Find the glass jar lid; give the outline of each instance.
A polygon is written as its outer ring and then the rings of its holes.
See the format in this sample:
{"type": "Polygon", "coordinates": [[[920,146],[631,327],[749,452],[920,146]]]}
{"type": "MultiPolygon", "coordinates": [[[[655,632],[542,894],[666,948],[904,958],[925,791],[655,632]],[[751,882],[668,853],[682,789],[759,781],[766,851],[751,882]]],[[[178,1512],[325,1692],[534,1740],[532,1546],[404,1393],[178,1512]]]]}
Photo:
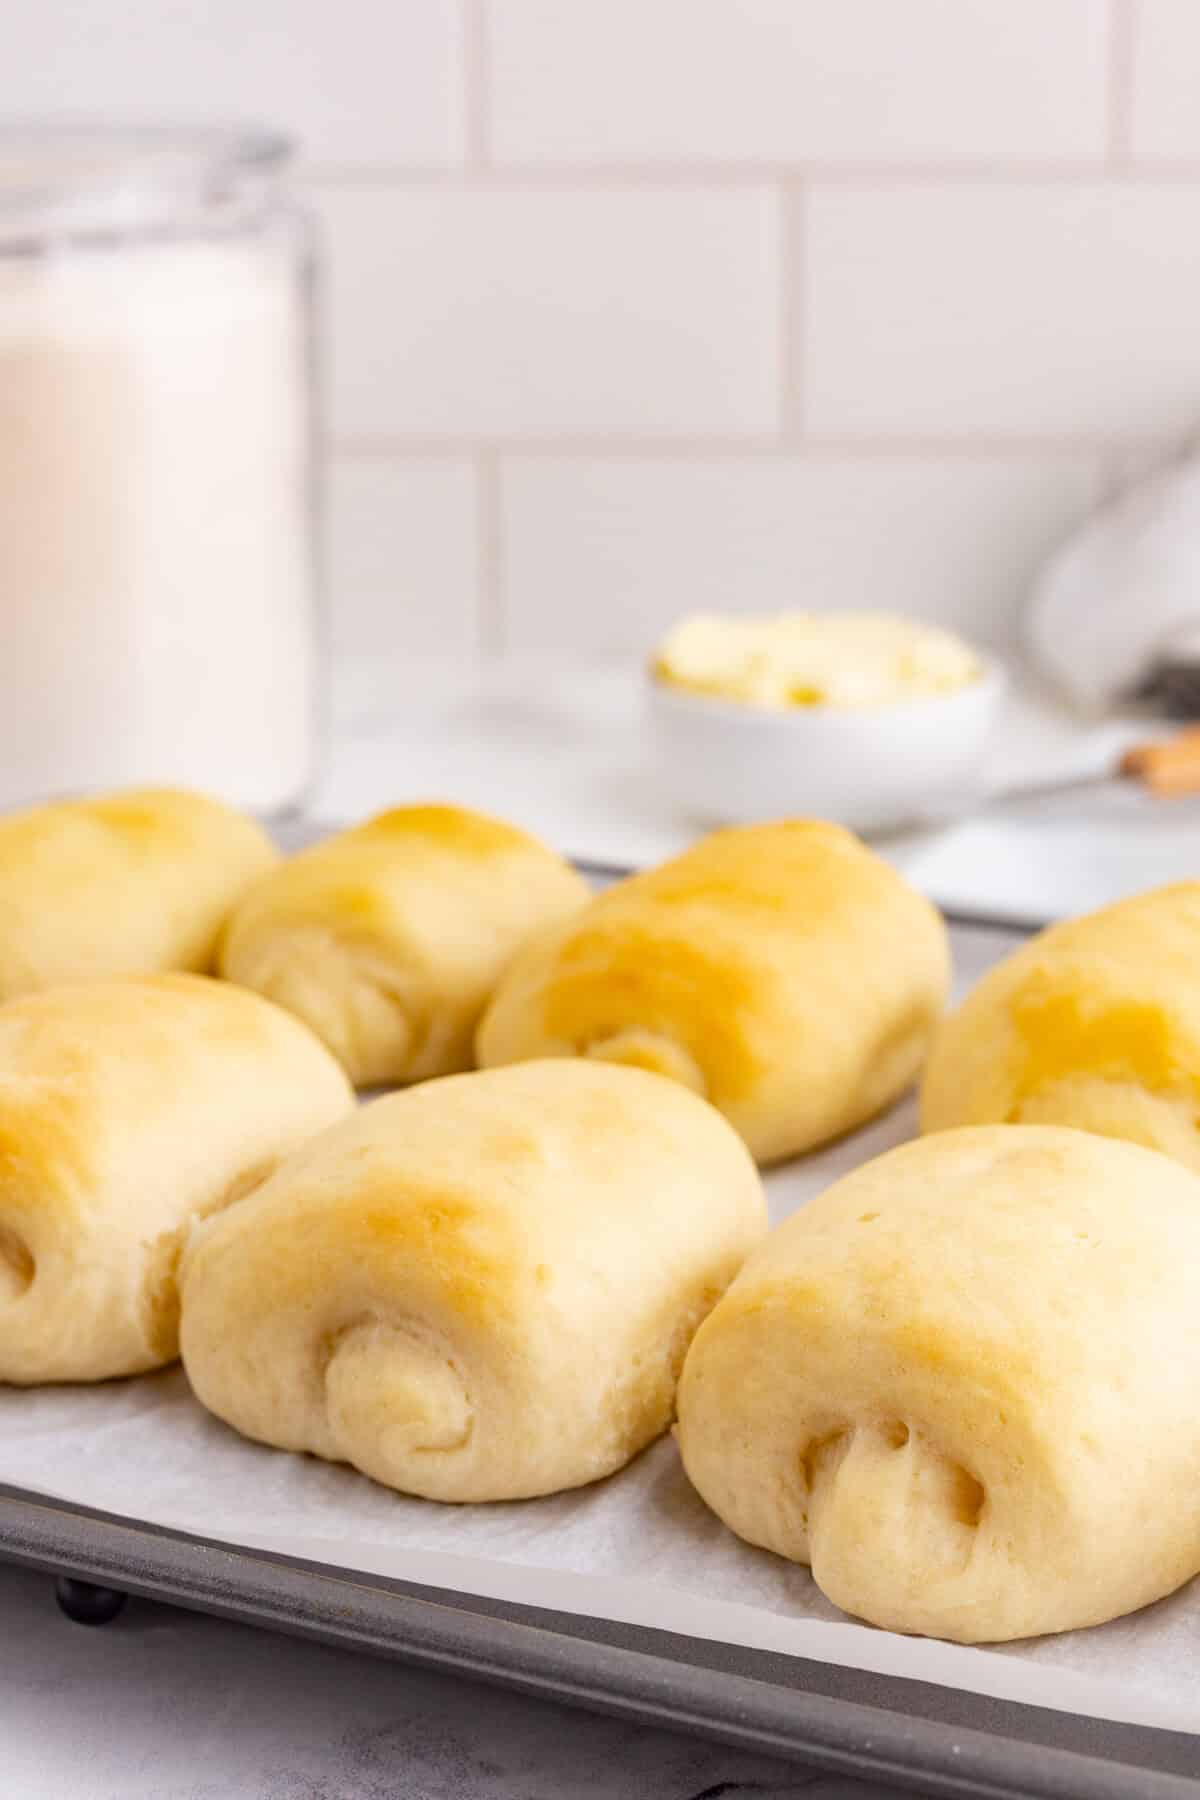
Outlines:
{"type": "Polygon", "coordinates": [[[231,127],[177,127],[31,124],[0,126],[0,252],[32,249],[64,240],[122,238],[230,230],[260,215],[276,193],[294,148],[287,137],[267,130],[231,127]]]}

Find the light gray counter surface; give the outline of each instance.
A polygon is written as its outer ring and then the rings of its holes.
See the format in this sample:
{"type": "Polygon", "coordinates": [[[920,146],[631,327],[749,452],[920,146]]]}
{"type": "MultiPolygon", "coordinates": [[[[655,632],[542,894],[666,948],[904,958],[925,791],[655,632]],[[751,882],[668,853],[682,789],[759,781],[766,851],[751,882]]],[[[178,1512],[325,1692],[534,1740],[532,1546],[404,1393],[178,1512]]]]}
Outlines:
{"type": "Polygon", "coordinates": [[[94,1629],[74,1625],[60,1615],[49,1576],[0,1564],[0,1761],[3,1793],[13,1800],[702,1800],[793,1800],[882,1800],[883,1788],[822,1775],[748,1754],[384,1661],[379,1661],[135,1599],[112,1625],[94,1629]]]}

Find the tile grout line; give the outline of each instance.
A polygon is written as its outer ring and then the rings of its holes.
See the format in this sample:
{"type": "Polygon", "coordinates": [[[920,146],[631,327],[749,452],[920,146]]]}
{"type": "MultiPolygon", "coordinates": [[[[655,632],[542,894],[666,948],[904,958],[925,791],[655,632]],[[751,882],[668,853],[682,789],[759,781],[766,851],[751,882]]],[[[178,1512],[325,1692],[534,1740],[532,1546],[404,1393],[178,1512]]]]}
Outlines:
{"type": "Polygon", "coordinates": [[[501,472],[499,455],[494,451],[477,448],[474,458],[476,504],[477,559],[475,608],[478,648],[484,657],[499,654],[506,646],[507,628],[502,559],[503,542],[501,472]]]}
{"type": "Polygon", "coordinates": [[[1131,160],[1131,136],[1134,70],[1137,30],[1133,0],[1108,0],[1107,25],[1108,78],[1105,105],[1105,151],[1106,169],[1109,174],[1126,172],[1131,160]]]}
{"type": "Polygon", "coordinates": [[[808,195],[802,183],[783,183],[777,188],[780,238],[780,391],[779,425],[783,443],[793,446],[803,437],[805,413],[804,356],[807,316],[805,237],[808,223],[808,195]]]}
{"type": "Polygon", "coordinates": [[[724,435],[667,437],[577,433],[547,436],[534,433],[509,437],[464,434],[343,437],[330,441],[329,454],[344,461],[489,460],[512,458],[613,461],[645,460],[653,462],[823,460],[863,461],[922,459],[947,462],[1013,458],[1055,459],[1166,451],[1174,440],[1162,433],[1128,437],[976,433],[941,437],[934,436],[806,434],[797,440],[777,435],[734,437],[724,435]]]}
{"type": "MultiPolygon", "coordinates": [[[[465,173],[478,175],[490,168],[488,121],[488,48],[486,0],[461,0],[462,58],[461,85],[463,106],[465,173]]],[[[457,175],[459,170],[436,171],[440,175],[457,175]]]]}
{"type": "MultiPolygon", "coordinates": [[[[741,191],[786,183],[880,189],[920,186],[979,187],[1007,184],[1028,187],[1060,187],[1116,180],[1136,186],[1200,185],[1200,157],[1132,157],[1126,151],[1073,161],[1041,161],[1016,158],[987,162],[906,163],[836,162],[752,163],[524,165],[472,161],[466,165],[312,163],[300,171],[311,190],[422,190],[437,188],[453,192],[602,192],[741,191]]],[[[1128,97],[1113,96],[1114,131],[1128,97]]],[[[486,135],[486,121],[475,108],[473,136],[486,135]]],[[[489,148],[481,141],[471,154],[486,157],[489,148]]]]}
{"type": "MultiPolygon", "coordinates": [[[[1105,96],[1105,151],[1106,171],[1109,178],[1120,178],[1132,168],[1131,137],[1134,61],[1136,37],[1135,0],[1108,0],[1106,19],[1107,41],[1107,80],[1105,96]]],[[[1098,453],[1096,474],[1093,478],[1092,510],[1099,513],[1115,501],[1124,483],[1124,469],[1128,448],[1115,441],[1108,441],[1098,453]]]]}

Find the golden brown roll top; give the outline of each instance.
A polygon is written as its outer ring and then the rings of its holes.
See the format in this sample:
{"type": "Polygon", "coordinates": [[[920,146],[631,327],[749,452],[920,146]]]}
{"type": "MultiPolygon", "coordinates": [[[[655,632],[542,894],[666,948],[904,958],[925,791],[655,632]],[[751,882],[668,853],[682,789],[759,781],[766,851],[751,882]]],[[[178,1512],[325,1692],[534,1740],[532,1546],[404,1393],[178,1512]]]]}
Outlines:
{"type": "Polygon", "coordinates": [[[196,1230],[184,1264],[182,1345],[187,1373],[202,1403],[248,1437],[342,1461],[400,1490],[451,1502],[518,1498],[578,1485],[616,1470],[671,1421],[677,1375],[691,1335],[765,1230],[765,1207],[758,1175],[741,1142],[716,1112],[682,1089],[642,1072],[563,1061],[445,1079],[376,1101],[299,1153],[247,1202],[196,1230]]]}
{"type": "Polygon", "coordinates": [[[353,1094],[338,1064],[300,1023],[250,993],[203,977],[174,974],[56,988],[0,1006],[0,1380],[24,1384],[91,1380],[153,1368],[177,1356],[176,1260],[190,1220],[230,1204],[260,1181],[308,1135],[344,1116],[353,1106],[353,1094]]]}
{"type": "Polygon", "coordinates": [[[1041,933],[988,973],[939,1030],[921,1091],[923,1130],[994,1122],[1059,1123],[1137,1142],[1200,1168],[1200,883],[1183,883],[1139,895],[1041,933]]]}
{"type": "Polygon", "coordinates": [[[945,998],[950,968],[945,930],[936,911],[881,859],[840,826],[792,821],[718,831],[670,863],[621,883],[593,900],[583,913],[532,943],[506,974],[482,1021],[476,1044],[484,1066],[550,1055],[575,1055],[643,1067],[673,1077],[708,1098],[734,1123],[760,1162],[792,1155],[859,1124],[895,1098],[916,1076],[945,998]]]}
{"type": "Polygon", "coordinates": [[[218,934],[237,898],[277,860],[277,852],[256,822],[212,799],[188,791],[137,789],[76,801],[58,802],[0,818],[0,1000],[65,982],[174,970],[205,972],[212,966],[218,934]]]}
{"type": "Polygon", "coordinates": [[[339,1058],[357,1085],[413,1081],[470,1067],[473,1032],[484,1005],[508,961],[529,935],[577,911],[589,893],[583,880],[565,861],[516,827],[461,808],[431,805],[396,808],[297,855],[255,887],[233,916],[221,951],[221,973],[264,994],[303,1018],[339,1058]]]}
{"type": "Polygon", "coordinates": [[[696,1336],[680,1383],[678,1439],[688,1474],[709,1505],[746,1540],[811,1566],[817,1583],[834,1603],[882,1627],[970,1642],[1007,1639],[1099,1623],[1165,1595],[1200,1570],[1200,1307],[1200,1181],[1164,1156],[1058,1127],[984,1127],[943,1133],[903,1146],[848,1175],[771,1234],[696,1336]]]}

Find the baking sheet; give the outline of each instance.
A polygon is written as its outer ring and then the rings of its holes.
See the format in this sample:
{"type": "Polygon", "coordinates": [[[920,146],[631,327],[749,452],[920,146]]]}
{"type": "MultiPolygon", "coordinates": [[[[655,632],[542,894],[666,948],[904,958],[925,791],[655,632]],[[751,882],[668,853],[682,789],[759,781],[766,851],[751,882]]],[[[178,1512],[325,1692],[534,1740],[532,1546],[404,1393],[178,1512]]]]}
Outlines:
{"type": "MultiPolygon", "coordinates": [[[[1092,1630],[987,1651],[906,1638],[849,1623],[818,1593],[808,1571],[738,1542],[705,1508],[688,1484],[671,1441],[659,1442],[618,1475],[594,1487],[530,1502],[459,1509],[396,1496],[351,1471],[249,1444],[204,1413],[191,1399],[180,1370],[89,1388],[0,1391],[0,1482],[224,1542],[349,1570],[922,1681],[1079,1714],[1191,1732],[1200,1731],[1200,1582],[1131,1618],[1092,1630]]],[[[780,1218],[846,1170],[913,1132],[910,1102],[856,1136],[769,1179],[773,1215],[780,1218]]],[[[1012,945],[1011,936],[956,932],[958,976],[965,985],[1012,945]]]]}

